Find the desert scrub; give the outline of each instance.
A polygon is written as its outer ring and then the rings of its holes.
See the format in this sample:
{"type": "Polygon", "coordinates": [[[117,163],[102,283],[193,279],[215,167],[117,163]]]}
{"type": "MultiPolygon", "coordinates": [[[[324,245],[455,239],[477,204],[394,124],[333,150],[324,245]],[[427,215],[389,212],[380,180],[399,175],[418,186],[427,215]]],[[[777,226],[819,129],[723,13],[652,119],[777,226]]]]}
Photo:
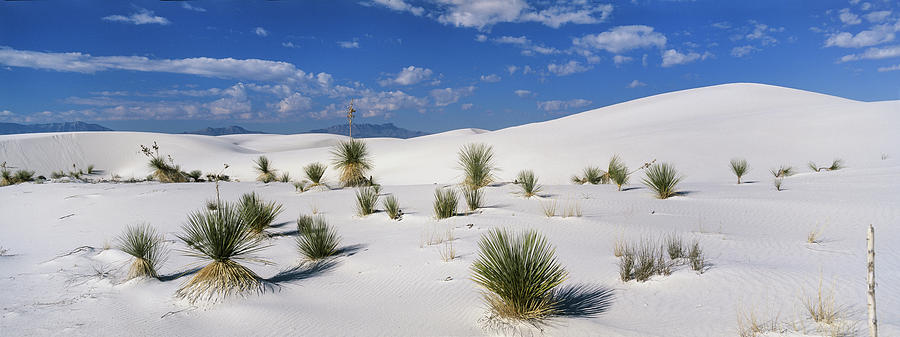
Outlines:
{"type": "Polygon", "coordinates": [[[275,219],[283,210],[283,206],[275,202],[265,202],[255,194],[255,192],[242,194],[238,207],[241,218],[246,223],[253,234],[262,234],[273,223],[275,219]]]}
{"type": "Polygon", "coordinates": [[[730,161],[730,168],[732,172],[737,178],[737,184],[741,184],[741,180],[744,175],[748,172],[749,168],[747,161],[744,159],[739,159],[735,158],[730,161]]]}
{"type": "Polygon", "coordinates": [[[607,173],[598,167],[594,166],[589,166],[584,168],[581,176],[575,175],[571,178],[571,182],[578,184],[584,184],[588,183],[593,184],[599,184],[608,182],[608,180],[604,181],[604,177],[608,177],[607,173]]]}
{"type": "Polygon", "coordinates": [[[473,212],[479,208],[481,208],[483,204],[483,189],[472,189],[468,186],[463,185],[461,189],[462,189],[464,199],[468,208],[468,212],[473,212]]]}
{"type": "Polygon", "coordinates": [[[5,168],[0,171],[0,186],[4,186],[13,185],[21,183],[34,181],[34,171],[22,170],[18,170],[13,173],[13,172],[5,168]]]}
{"type": "Polygon", "coordinates": [[[356,209],[357,215],[362,217],[366,216],[375,212],[375,208],[378,199],[378,195],[375,189],[371,187],[365,187],[357,190],[356,195],[356,209]]]}
{"type": "Polygon", "coordinates": [[[792,166],[782,165],[782,166],[770,170],[770,173],[776,178],[782,178],[791,176],[795,174],[795,170],[792,166]]]}
{"type": "Polygon", "coordinates": [[[666,237],[664,242],[669,258],[673,260],[681,258],[686,257],[686,249],[684,246],[683,240],[680,235],[675,234],[671,234],[666,237]]]}
{"type": "Polygon", "coordinates": [[[521,170],[518,174],[516,179],[521,189],[520,193],[526,198],[529,198],[536,195],[542,190],[542,186],[538,183],[538,179],[531,170],[521,170]]]}
{"type": "Polygon", "coordinates": [[[158,278],[157,269],[164,261],[166,256],[164,236],[148,224],[127,226],[124,231],[117,239],[117,248],[122,251],[132,256],[134,260],[131,264],[129,270],[126,280],[143,277],[158,278]]]}
{"type": "Polygon", "coordinates": [[[324,175],[327,168],[324,164],[318,162],[307,165],[303,169],[305,174],[307,178],[311,183],[311,187],[319,186],[323,184],[322,179],[324,175]]]}
{"type": "Polygon", "coordinates": [[[493,173],[497,169],[493,157],[493,148],[483,143],[471,143],[462,147],[458,152],[458,165],[464,174],[464,178],[463,185],[475,190],[487,186],[495,180],[493,173]]]}
{"type": "Polygon", "coordinates": [[[320,216],[313,217],[307,216],[301,216],[297,222],[299,234],[296,241],[298,249],[308,260],[314,261],[329,257],[337,254],[340,238],[334,229],[328,225],[324,217],[320,216]]]}
{"type": "Polygon", "coordinates": [[[256,180],[260,182],[267,183],[271,182],[276,181],[276,174],[277,170],[272,167],[271,163],[268,158],[264,156],[260,156],[260,157],[253,161],[255,165],[255,170],[258,174],[256,180]]]}
{"type": "Polygon", "coordinates": [[[393,195],[389,195],[383,199],[382,204],[386,212],[390,219],[395,220],[400,220],[402,216],[402,211],[400,207],[398,199],[393,195]]]}
{"type": "Polygon", "coordinates": [[[645,178],[643,178],[642,182],[655,193],[656,197],[660,199],[665,199],[678,194],[677,185],[683,178],[676,170],[673,166],[667,163],[661,163],[659,164],[654,164],[647,169],[645,178]]]}
{"type": "Polygon", "coordinates": [[[221,203],[216,211],[202,210],[190,214],[187,223],[182,226],[183,234],[178,236],[188,248],[185,252],[187,256],[210,261],[176,292],[176,296],[186,299],[193,303],[199,300],[213,300],[236,294],[258,293],[263,291],[262,282],[254,272],[239,263],[239,261],[268,263],[254,255],[266,247],[263,236],[254,234],[250,224],[244,221],[236,207],[228,203],[221,203]]]}
{"type": "Polygon", "coordinates": [[[620,278],[623,282],[633,280],[644,282],[656,275],[670,276],[673,267],[687,264],[693,270],[701,274],[708,269],[709,265],[698,242],[694,241],[690,247],[685,246],[682,238],[676,234],[670,234],[660,245],[657,240],[643,239],[638,243],[634,244],[618,240],[614,243],[614,253],[619,259],[618,265],[620,278]]]}
{"type": "Polygon", "coordinates": [[[558,302],[554,295],[554,291],[568,276],[566,270],[559,264],[555,255],[555,250],[544,237],[532,230],[520,233],[511,233],[502,229],[495,229],[483,235],[479,243],[479,253],[471,268],[474,282],[484,289],[483,298],[490,309],[492,317],[538,322],[559,312],[558,302]]]}
{"type": "Polygon", "coordinates": [[[439,188],[435,190],[433,207],[436,219],[443,219],[451,217],[455,215],[458,205],[458,196],[455,190],[448,188],[443,189],[439,188]]]}
{"type": "Polygon", "coordinates": [[[340,173],[339,180],[343,186],[365,186],[368,182],[366,176],[373,167],[373,163],[366,144],[362,140],[350,139],[351,140],[342,141],[331,149],[332,160],[332,164],[340,173]]]}
{"type": "MultiPolygon", "coordinates": [[[[188,178],[181,170],[179,166],[175,164],[171,155],[164,156],[160,154],[158,144],[154,141],[153,145],[149,146],[140,145],[141,150],[144,155],[149,158],[148,167],[152,170],[151,177],[156,180],[162,183],[170,183],[187,182],[188,178]]],[[[69,175],[75,179],[80,179],[82,172],[79,170],[70,172],[69,175]]]]}

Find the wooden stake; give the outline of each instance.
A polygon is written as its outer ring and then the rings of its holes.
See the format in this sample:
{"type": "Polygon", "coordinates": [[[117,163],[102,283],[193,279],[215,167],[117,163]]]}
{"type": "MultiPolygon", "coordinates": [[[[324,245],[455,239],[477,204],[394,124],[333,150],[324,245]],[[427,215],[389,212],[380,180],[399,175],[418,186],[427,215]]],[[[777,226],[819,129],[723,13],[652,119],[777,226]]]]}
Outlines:
{"type": "Polygon", "coordinates": [[[874,239],[874,227],[870,224],[867,235],[867,267],[868,271],[867,276],[867,282],[868,286],[867,295],[868,321],[870,337],[877,337],[877,321],[876,314],[875,291],[875,271],[874,260],[875,256],[874,239]]]}

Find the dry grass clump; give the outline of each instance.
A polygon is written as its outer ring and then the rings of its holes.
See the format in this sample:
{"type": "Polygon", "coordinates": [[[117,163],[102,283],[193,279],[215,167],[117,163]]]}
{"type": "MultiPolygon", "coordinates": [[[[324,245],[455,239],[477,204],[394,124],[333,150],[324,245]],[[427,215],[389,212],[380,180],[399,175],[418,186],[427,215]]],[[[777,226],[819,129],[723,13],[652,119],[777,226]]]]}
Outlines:
{"type": "Polygon", "coordinates": [[[812,230],[807,234],[807,243],[814,244],[821,242],[821,228],[817,228],[812,230]]]}
{"type": "Polygon", "coordinates": [[[450,241],[445,241],[443,245],[438,250],[440,255],[443,262],[449,262],[453,260],[457,257],[456,251],[452,240],[450,241]]]}
{"type": "Polygon", "coordinates": [[[559,309],[557,302],[553,295],[555,290],[568,276],[567,272],[558,262],[555,255],[555,250],[544,237],[533,230],[515,234],[501,229],[494,229],[482,236],[479,245],[479,254],[472,266],[473,280],[484,289],[483,298],[490,308],[492,317],[537,322],[557,313],[559,309]]]}
{"type": "Polygon", "coordinates": [[[770,333],[779,333],[784,331],[783,324],[780,320],[778,315],[771,319],[763,319],[753,310],[747,310],[739,307],[737,314],[738,336],[741,337],[756,337],[770,333]]]}
{"type": "Polygon", "coordinates": [[[641,181],[656,194],[657,198],[661,199],[665,199],[678,194],[677,185],[683,178],[672,165],[665,163],[658,164],[654,164],[647,169],[645,178],[641,181]]]}
{"type": "Polygon", "coordinates": [[[458,196],[455,190],[448,188],[441,189],[439,188],[435,190],[433,207],[436,219],[443,219],[451,217],[456,214],[456,212],[458,205],[458,196]]]}
{"type": "Polygon", "coordinates": [[[362,217],[366,216],[375,212],[375,207],[377,203],[378,198],[378,194],[373,187],[364,187],[357,190],[356,195],[356,207],[357,215],[362,217]]]}
{"type": "Polygon", "coordinates": [[[748,162],[744,159],[739,159],[735,158],[730,161],[730,168],[733,173],[737,178],[737,184],[741,184],[741,179],[749,170],[748,162]]]}
{"type": "Polygon", "coordinates": [[[340,171],[339,180],[344,187],[353,186],[365,186],[370,184],[366,176],[373,167],[373,163],[366,144],[362,140],[350,139],[351,140],[342,141],[331,150],[332,160],[332,164],[334,168],[340,171]]]}
{"type": "Polygon", "coordinates": [[[316,163],[312,163],[304,167],[304,172],[307,178],[311,183],[311,187],[319,186],[323,184],[322,179],[325,173],[327,166],[321,163],[317,162],[316,163]]]}
{"type": "Polygon", "coordinates": [[[255,171],[259,174],[256,180],[265,183],[276,181],[277,178],[276,175],[277,170],[272,167],[270,162],[268,158],[264,156],[261,156],[254,161],[255,167],[255,171]]]}
{"type": "Polygon", "coordinates": [[[551,199],[545,202],[541,200],[541,205],[543,212],[546,217],[550,218],[556,215],[557,204],[557,200],[555,199],[551,199]]]}
{"type": "Polygon", "coordinates": [[[430,226],[425,229],[422,235],[420,243],[420,247],[429,246],[435,245],[455,240],[451,228],[441,229],[436,226],[430,226]]]}
{"type": "Polygon", "coordinates": [[[632,280],[644,282],[656,275],[670,276],[673,267],[686,264],[693,270],[701,274],[709,267],[706,259],[698,242],[694,241],[690,247],[685,246],[682,238],[675,234],[671,234],[660,244],[653,240],[643,239],[637,244],[631,244],[618,239],[614,244],[614,255],[620,259],[618,264],[620,279],[625,282],[632,280]]]}
{"type": "Polygon", "coordinates": [[[580,199],[570,198],[565,200],[565,204],[563,205],[562,212],[560,216],[564,218],[571,217],[582,217],[582,209],[580,199]]]}
{"type": "Polygon", "coordinates": [[[390,195],[385,197],[382,204],[386,212],[390,219],[395,220],[400,220],[402,216],[402,211],[399,205],[398,199],[394,195],[390,195]]]}
{"type": "Polygon", "coordinates": [[[266,203],[253,192],[243,194],[238,205],[238,210],[241,217],[248,225],[253,234],[261,234],[273,223],[275,219],[283,210],[283,206],[273,201],[266,203]]]}
{"type": "Polygon", "coordinates": [[[256,253],[267,247],[263,243],[264,238],[254,233],[250,224],[244,220],[236,207],[228,203],[221,203],[216,211],[202,210],[190,214],[187,223],[182,226],[183,234],[178,236],[188,248],[185,253],[189,256],[211,262],[195,274],[191,279],[176,292],[177,297],[188,299],[192,304],[199,300],[212,300],[235,294],[244,294],[263,291],[262,283],[256,273],[237,262],[242,261],[267,263],[262,259],[255,257],[256,253]]]}
{"type": "Polygon", "coordinates": [[[158,278],[157,270],[166,257],[164,236],[148,224],[127,226],[124,231],[117,239],[117,248],[126,253],[132,256],[134,260],[130,266],[126,280],[135,278],[144,277],[158,278]]]}
{"type": "Polygon", "coordinates": [[[538,183],[538,179],[531,170],[523,170],[518,173],[516,181],[519,185],[521,189],[521,193],[525,198],[529,198],[535,195],[542,190],[542,186],[538,183]]]}
{"type": "Polygon", "coordinates": [[[314,261],[326,258],[337,254],[340,238],[334,229],[328,225],[324,217],[320,216],[312,217],[303,215],[297,220],[298,230],[297,245],[300,252],[309,260],[314,261]]]}
{"type": "Polygon", "coordinates": [[[291,182],[291,177],[289,173],[289,172],[284,171],[279,177],[278,175],[277,181],[284,183],[288,183],[291,182]]]}
{"type": "Polygon", "coordinates": [[[702,274],[708,268],[708,264],[707,260],[700,247],[699,242],[694,241],[689,251],[687,256],[691,269],[696,272],[702,274]]]}

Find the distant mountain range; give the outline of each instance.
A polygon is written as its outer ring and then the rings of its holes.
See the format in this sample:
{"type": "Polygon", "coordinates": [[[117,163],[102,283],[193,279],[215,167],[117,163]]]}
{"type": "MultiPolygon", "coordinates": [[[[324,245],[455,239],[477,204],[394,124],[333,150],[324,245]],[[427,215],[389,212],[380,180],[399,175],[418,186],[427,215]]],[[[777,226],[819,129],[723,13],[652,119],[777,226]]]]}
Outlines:
{"type": "Polygon", "coordinates": [[[208,127],[203,129],[187,132],[183,132],[183,134],[192,134],[212,136],[216,136],[238,134],[264,134],[264,132],[258,131],[251,131],[243,128],[239,126],[230,126],[228,127],[216,128],[208,127]]]}
{"type": "Polygon", "coordinates": [[[56,123],[36,124],[0,123],[0,134],[14,134],[33,133],[56,132],[67,132],[90,131],[114,131],[101,125],[86,123],[77,121],[75,122],[56,123]]]}
{"type": "MultiPolygon", "coordinates": [[[[357,138],[370,138],[379,137],[402,138],[412,138],[427,135],[428,133],[410,130],[398,127],[392,123],[376,124],[369,124],[364,123],[353,125],[353,136],[357,138]]],[[[308,133],[325,133],[343,135],[349,135],[349,126],[346,124],[339,124],[323,129],[317,129],[308,131],[308,133]]]]}

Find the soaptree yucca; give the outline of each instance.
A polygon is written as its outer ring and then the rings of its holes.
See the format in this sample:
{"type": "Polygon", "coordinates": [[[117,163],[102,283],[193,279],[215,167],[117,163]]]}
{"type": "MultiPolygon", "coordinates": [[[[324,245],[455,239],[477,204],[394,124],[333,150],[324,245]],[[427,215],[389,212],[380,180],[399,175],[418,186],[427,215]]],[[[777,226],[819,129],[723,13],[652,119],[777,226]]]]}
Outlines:
{"type": "Polygon", "coordinates": [[[730,168],[733,173],[737,178],[737,184],[741,184],[741,178],[746,174],[749,169],[747,161],[744,159],[739,159],[735,158],[730,161],[730,168]]]}
{"type": "Polygon", "coordinates": [[[324,164],[318,162],[312,163],[304,167],[304,172],[307,178],[311,183],[311,187],[318,186],[322,184],[322,179],[327,168],[324,164]]]}
{"type": "Polygon", "coordinates": [[[494,155],[492,147],[483,143],[471,143],[462,147],[458,152],[458,166],[463,171],[464,175],[463,185],[475,190],[487,186],[493,182],[495,178],[493,172],[497,169],[493,157],[494,155]]]}
{"type": "Polygon", "coordinates": [[[238,210],[241,217],[248,225],[251,231],[255,234],[261,234],[273,223],[275,219],[283,210],[283,206],[275,202],[265,202],[254,193],[256,192],[250,192],[242,195],[238,206],[238,210]]]}
{"type": "Polygon", "coordinates": [[[166,257],[164,236],[148,224],[127,226],[124,231],[117,239],[118,243],[116,248],[132,256],[134,260],[131,265],[127,277],[128,280],[141,277],[149,277],[154,278],[158,277],[157,270],[166,257]]]}
{"type": "Polygon", "coordinates": [[[322,216],[311,217],[309,216],[302,216],[297,222],[299,234],[297,238],[297,243],[298,249],[307,259],[314,261],[326,258],[335,255],[338,250],[338,246],[340,238],[332,227],[330,227],[322,216]]]}
{"type": "Polygon", "coordinates": [[[517,176],[517,181],[521,189],[521,193],[525,198],[529,198],[535,195],[542,190],[542,186],[538,183],[538,179],[531,170],[524,170],[519,172],[517,176]]]}
{"type": "Polygon", "coordinates": [[[481,237],[478,256],[472,266],[473,280],[484,289],[483,298],[489,307],[493,317],[530,321],[535,322],[559,312],[558,300],[554,297],[554,291],[567,277],[567,272],[557,261],[554,249],[543,236],[534,231],[528,231],[521,233],[513,233],[500,229],[494,229],[481,237]]]}
{"type": "Polygon", "coordinates": [[[268,158],[264,156],[260,156],[258,159],[254,160],[254,164],[256,165],[255,169],[258,174],[257,181],[265,183],[276,181],[277,178],[276,175],[277,170],[272,167],[271,163],[268,158]]]}
{"type": "Polygon", "coordinates": [[[402,211],[400,207],[398,199],[393,195],[389,195],[383,199],[382,204],[386,212],[390,219],[395,220],[399,220],[402,215],[402,211]]]}
{"type": "Polygon", "coordinates": [[[629,182],[629,174],[627,165],[621,159],[618,155],[614,155],[610,160],[610,161],[606,175],[609,181],[616,184],[618,191],[621,191],[623,186],[629,182]]]}
{"type": "Polygon", "coordinates": [[[465,201],[469,212],[473,212],[483,206],[484,196],[484,189],[473,189],[467,186],[462,186],[461,188],[463,195],[465,201]]]}
{"type": "Polygon", "coordinates": [[[373,168],[372,160],[366,145],[362,140],[350,139],[351,140],[342,141],[331,150],[332,160],[333,167],[341,172],[339,179],[343,186],[362,186],[367,184],[366,174],[373,168]]]}
{"type": "Polygon", "coordinates": [[[365,187],[359,189],[356,193],[356,207],[357,215],[362,217],[366,216],[375,212],[375,208],[377,204],[378,194],[374,187],[365,187]]]}
{"type": "Polygon", "coordinates": [[[182,226],[183,233],[179,237],[189,249],[184,251],[188,256],[211,262],[196,273],[191,279],[176,292],[177,296],[188,300],[193,303],[199,300],[213,300],[231,295],[257,293],[263,291],[263,285],[259,277],[251,270],[239,263],[241,261],[267,263],[254,255],[266,247],[262,236],[253,233],[250,223],[244,221],[236,207],[228,203],[221,203],[214,212],[207,209],[191,213],[186,224],[182,226]]]}
{"type": "Polygon", "coordinates": [[[649,167],[646,172],[646,177],[642,180],[644,184],[654,192],[659,199],[665,199],[675,195],[677,192],[677,184],[683,179],[672,165],[667,163],[662,163],[658,164],[655,164],[649,167]]]}
{"type": "Polygon", "coordinates": [[[443,189],[440,188],[435,190],[433,207],[436,219],[443,219],[451,217],[455,215],[458,205],[458,195],[454,189],[447,188],[443,189]]]}
{"type": "Polygon", "coordinates": [[[598,167],[594,166],[588,166],[583,169],[582,176],[575,175],[571,179],[573,183],[580,184],[597,184],[608,183],[608,177],[607,173],[598,167]]]}

